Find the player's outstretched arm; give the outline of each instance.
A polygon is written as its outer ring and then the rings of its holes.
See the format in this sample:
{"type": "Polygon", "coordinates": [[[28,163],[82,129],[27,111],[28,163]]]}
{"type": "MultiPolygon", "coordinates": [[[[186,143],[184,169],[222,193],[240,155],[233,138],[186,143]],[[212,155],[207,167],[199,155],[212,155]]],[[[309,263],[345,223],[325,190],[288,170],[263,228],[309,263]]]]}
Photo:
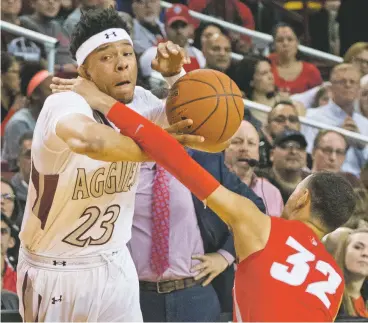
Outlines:
{"type": "Polygon", "coordinates": [[[206,199],[207,204],[230,228],[233,233],[236,252],[239,260],[240,261],[246,258],[251,254],[264,248],[268,240],[271,227],[271,222],[270,217],[261,212],[255,204],[251,200],[232,192],[221,185],[211,194],[206,199]]]}
{"type": "Polygon", "coordinates": [[[128,161],[139,162],[151,160],[131,138],[123,136],[110,127],[95,122],[85,115],[81,114],[70,114],[61,118],[56,125],[56,135],[67,144],[71,151],[76,153],[85,155],[93,159],[111,162],[118,161],[128,161]]]}

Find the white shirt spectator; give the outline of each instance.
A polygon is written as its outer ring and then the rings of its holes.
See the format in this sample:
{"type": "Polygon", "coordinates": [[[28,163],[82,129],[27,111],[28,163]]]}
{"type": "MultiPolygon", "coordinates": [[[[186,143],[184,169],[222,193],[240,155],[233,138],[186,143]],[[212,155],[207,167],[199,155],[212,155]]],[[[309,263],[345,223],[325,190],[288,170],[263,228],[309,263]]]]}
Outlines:
{"type": "MultiPolygon", "coordinates": [[[[139,55],[143,53],[144,51],[153,46],[156,46],[158,42],[157,36],[155,35],[146,28],[136,19],[134,19],[133,22],[133,38],[134,48],[135,52],[139,55]]],[[[166,35],[164,24],[157,20],[156,23],[165,39],[166,35]]]]}
{"type": "MultiPolygon", "coordinates": [[[[324,123],[332,126],[341,127],[343,124],[346,117],[348,116],[346,112],[339,107],[332,99],[327,105],[313,109],[308,109],[307,112],[306,117],[316,121],[324,123]]],[[[342,167],[342,171],[352,173],[359,177],[362,168],[368,160],[368,145],[366,145],[364,149],[359,149],[352,147],[349,148],[347,152],[345,161],[342,167]]],[[[318,129],[306,126],[302,126],[302,132],[305,136],[308,143],[307,152],[310,153],[312,152],[314,140],[319,130],[318,129]]],[[[368,119],[358,113],[354,112],[352,118],[355,122],[361,134],[368,137],[368,119]]]]}

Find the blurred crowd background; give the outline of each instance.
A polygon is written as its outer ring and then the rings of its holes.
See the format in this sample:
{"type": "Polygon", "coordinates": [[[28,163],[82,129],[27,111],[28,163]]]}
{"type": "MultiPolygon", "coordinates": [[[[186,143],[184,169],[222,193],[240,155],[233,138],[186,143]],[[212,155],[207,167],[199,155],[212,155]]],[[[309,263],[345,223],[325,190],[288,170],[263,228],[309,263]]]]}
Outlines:
{"type": "MultiPolygon", "coordinates": [[[[138,84],[164,100],[168,93],[166,82],[151,67],[151,61],[155,57],[158,43],[168,39],[186,49],[192,62],[184,67],[187,72],[202,68],[214,69],[225,73],[235,81],[246,99],[270,107],[270,113],[245,107],[245,118],[227,149],[218,157],[223,166],[262,199],[265,212],[271,216],[281,216],[284,205],[299,182],[311,173],[326,171],[339,173],[350,181],[355,190],[358,206],[348,223],[324,239],[327,247],[345,271],[346,288],[338,319],[351,320],[368,317],[366,279],[368,275],[368,16],[368,0],[287,1],[281,0],[194,0],[170,1],[175,6],[165,10],[157,0],[1,0],[1,20],[56,38],[59,42],[55,58],[54,75],[69,78],[77,77],[76,63],[69,53],[70,37],[83,12],[99,7],[115,7],[127,23],[139,64],[138,84]],[[272,35],[273,41],[270,45],[264,46],[249,36],[237,33],[214,23],[206,23],[190,16],[189,9],[253,30],[272,35]],[[301,44],[341,57],[343,62],[337,63],[303,54],[297,47],[301,44]],[[365,142],[329,128],[332,126],[365,136],[365,142]],[[301,123],[302,118],[324,124],[326,129],[320,129],[301,123]],[[234,59],[236,53],[241,55],[242,59],[234,59]],[[246,159],[257,160],[250,163],[246,159]]],[[[39,73],[47,69],[47,51],[42,44],[1,29],[1,165],[1,239],[2,309],[17,309],[16,290],[16,272],[19,244],[18,236],[22,221],[30,177],[32,133],[44,102],[50,94],[51,74],[39,73]]],[[[219,269],[212,283],[218,302],[218,313],[232,313],[231,291],[235,257],[227,257],[225,246],[209,247],[197,215],[192,220],[195,227],[199,225],[205,255],[225,249],[226,267],[219,269]]],[[[145,196],[138,191],[136,205],[145,196]]],[[[200,305],[206,310],[207,303],[203,301],[200,305]]]]}

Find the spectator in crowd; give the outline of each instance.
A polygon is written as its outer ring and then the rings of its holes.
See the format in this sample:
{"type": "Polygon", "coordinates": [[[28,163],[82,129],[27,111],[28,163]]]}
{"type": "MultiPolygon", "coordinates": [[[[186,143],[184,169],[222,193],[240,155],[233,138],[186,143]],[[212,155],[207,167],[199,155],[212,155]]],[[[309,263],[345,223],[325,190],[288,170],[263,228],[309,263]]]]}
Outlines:
{"type": "Polygon", "coordinates": [[[273,143],[275,138],[286,130],[291,130],[300,131],[301,126],[299,121],[297,109],[291,101],[287,100],[282,100],[274,103],[272,110],[268,113],[268,117],[267,122],[262,130],[260,141],[260,159],[259,168],[268,168],[272,166],[272,163],[270,159],[271,151],[273,148],[273,143]]]}
{"type": "Polygon", "coordinates": [[[19,141],[19,145],[20,149],[19,151],[18,162],[19,172],[12,177],[11,182],[15,190],[15,193],[19,201],[21,207],[23,212],[26,203],[28,190],[28,186],[30,178],[31,166],[31,149],[33,136],[33,132],[27,132],[22,135],[19,141]]]}
{"type": "Polygon", "coordinates": [[[348,148],[348,144],[344,136],[337,132],[332,130],[324,130],[319,132],[314,141],[313,151],[312,153],[313,165],[312,172],[328,171],[336,173],[341,171],[341,168],[344,162],[346,154],[348,148]]]}
{"type": "Polygon", "coordinates": [[[74,5],[73,4],[73,0],[61,0],[61,6],[59,12],[57,16],[57,19],[62,25],[64,22],[68,17],[75,9],[74,5]]]}
{"type": "Polygon", "coordinates": [[[366,76],[361,79],[361,90],[360,94],[359,111],[363,117],[368,118],[368,73],[366,76]]]}
{"type": "Polygon", "coordinates": [[[330,86],[321,86],[315,95],[313,102],[311,107],[314,108],[320,107],[325,105],[328,104],[328,103],[331,98],[331,93],[330,86]]]}
{"type": "Polygon", "coordinates": [[[79,2],[79,6],[70,13],[66,19],[63,24],[63,26],[67,33],[70,38],[72,34],[75,26],[79,21],[81,17],[82,12],[91,9],[95,8],[102,1],[98,0],[80,0],[79,2]]]}
{"type": "MultiPolygon", "coordinates": [[[[229,75],[235,82],[249,100],[272,107],[276,102],[280,101],[283,96],[282,94],[278,93],[275,83],[271,67],[271,61],[267,58],[260,56],[247,56],[246,58],[233,64],[233,65],[229,72],[229,75]]],[[[252,114],[265,125],[267,118],[267,113],[260,111],[253,111],[252,114]]],[[[289,97],[287,93],[285,97],[289,97]]]]}
{"type": "Polygon", "coordinates": [[[1,12],[1,20],[17,25],[19,25],[19,14],[21,10],[22,6],[22,0],[4,0],[2,1],[1,12]]]}
{"type": "Polygon", "coordinates": [[[230,144],[225,151],[225,165],[233,172],[259,196],[262,198],[266,208],[266,214],[273,216],[281,216],[283,210],[284,204],[279,190],[267,180],[256,176],[253,169],[257,166],[259,159],[259,135],[253,125],[247,121],[242,121],[238,130],[231,139],[230,144]]]}
{"type": "Polygon", "coordinates": [[[166,38],[165,28],[164,24],[160,22],[159,17],[161,9],[160,4],[160,0],[133,0],[132,5],[132,10],[135,17],[133,21],[133,34],[134,50],[138,56],[151,47],[155,46],[166,38]]]}
{"type": "Polygon", "coordinates": [[[294,191],[296,187],[303,179],[309,175],[304,169],[306,162],[306,151],[307,143],[304,137],[300,132],[292,130],[286,130],[275,138],[274,143],[274,147],[271,152],[270,159],[272,163],[272,168],[268,169],[259,170],[257,175],[267,178],[272,184],[278,188],[282,196],[285,205],[293,190],[294,191]]]}
{"type": "Polygon", "coordinates": [[[338,239],[331,240],[327,238],[325,243],[327,248],[334,257],[341,269],[343,270],[345,282],[345,289],[339,314],[344,317],[349,316],[353,317],[358,316],[368,318],[368,311],[365,303],[367,300],[363,298],[362,291],[363,285],[368,276],[368,228],[358,230],[345,229],[339,233],[338,239]]]}
{"type": "MultiPolygon", "coordinates": [[[[1,42],[2,50],[7,51],[16,57],[26,60],[30,60],[39,61],[41,58],[41,51],[39,47],[32,41],[24,37],[18,37],[20,36],[6,31],[1,29],[1,42]]],[[[1,8],[2,20],[13,24],[19,26],[21,23],[19,17],[22,7],[22,0],[3,0],[1,8]]]]}
{"type": "Polygon", "coordinates": [[[200,50],[202,50],[203,47],[205,42],[215,34],[223,34],[227,35],[227,31],[222,26],[212,23],[205,22],[201,22],[201,23],[196,29],[194,33],[194,39],[193,46],[200,50]]]}
{"type": "Polygon", "coordinates": [[[230,39],[226,35],[222,34],[214,34],[206,41],[203,47],[202,51],[206,60],[206,68],[217,70],[226,73],[230,67],[231,63],[231,46],[230,39]]]}
{"type": "MultiPolygon", "coordinates": [[[[183,66],[186,72],[205,67],[206,63],[205,59],[201,51],[189,44],[189,39],[192,34],[193,29],[192,20],[189,14],[188,8],[185,5],[177,4],[167,10],[165,14],[165,28],[167,36],[167,39],[180,46],[186,50],[187,54],[191,59],[191,63],[183,66]]],[[[157,45],[146,50],[139,59],[141,69],[143,77],[148,77],[152,74],[151,62],[156,57],[157,51],[157,45]]]]}
{"type": "Polygon", "coordinates": [[[272,71],[274,75],[276,85],[280,91],[287,92],[291,94],[304,92],[317,86],[322,83],[322,78],[318,69],[312,64],[298,59],[298,49],[299,41],[293,29],[288,24],[280,23],[275,26],[273,34],[275,53],[271,54],[269,57],[272,63],[272,71]]]}
{"type": "MultiPolygon", "coordinates": [[[[21,10],[22,6],[22,0],[3,0],[1,4],[1,20],[11,23],[15,25],[20,25],[19,14],[21,10]]],[[[1,42],[2,50],[6,51],[7,45],[7,44],[11,42],[13,39],[18,37],[18,36],[10,33],[3,30],[1,30],[1,42]]]]}
{"type": "MultiPolygon", "coordinates": [[[[251,10],[243,3],[238,0],[190,0],[188,5],[191,10],[203,13],[204,14],[216,17],[231,23],[253,30],[255,29],[255,22],[251,10]]],[[[229,35],[232,41],[233,47],[236,52],[246,54],[249,50],[251,44],[251,40],[248,36],[241,35],[235,32],[230,32],[229,35]]]]}
{"type": "Polygon", "coordinates": [[[24,133],[35,130],[34,129],[36,121],[46,99],[51,93],[50,85],[51,83],[52,75],[45,71],[40,63],[32,63],[28,62],[22,69],[21,76],[21,90],[23,95],[27,96],[27,101],[26,108],[21,109],[14,114],[7,124],[5,129],[3,153],[3,158],[9,163],[9,169],[13,171],[17,169],[17,161],[19,153],[19,139],[24,133]]]}
{"type": "Polygon", "coordinates": [[[354,44],[353,44],[344,55],[344,62],[353,64],[354,65],[361,71],[361,75],[363,76],[368,74],[368,42],[359,42],[354,44]]]}
{"type": "MultiPolygon", "coordinates": [[[[232,312],[232,290],[234,278],[234,270],[232,265],[235,259],[235,254],[233,238],[227,226],[209,208],[203,208],[203,203],[196,198],[183,185],[160,166],[153,162],[142,163],[136,198],[136,206],[133,221],[132,238],[129,244],[140,282],[140,298],[143,317],[145,322],[216,321],[221,311],[226,312],[232,312]],[[154,255],[160,247],[159,232],[165,232],[164,237],[168,252],[165,257],[165,264],[156,263],[154,255]],[[161,209],[161,217],[157,210],[158,203],[164,205],[161,209]],[[164,200],[160,200],[160,195],[164,196],[164,200]],[[165,227],[160,227],[163,222],[165,227]]],[[[260,209],[264,209],[263,201],[225,167],[222,153],[216,154],[211,154],[195,151],[189,151],[193,158],[223,184],[230,189],[253,200],[260,209]]]]}
{"type": "Polygon", "coordinates": [[[3,136],[5,125],[11,117],[21,106],[24,102],[23,96],[19,96],[20,90],[20,78],[19,76],[20,66],[15,57],[11,55],[6,52],[2,51],[1,54],[1,123],[1,132],[3,136]]]}
{"type": "MultiPolygon", "coordinates": [[[[327,105],[317,108],[307,110],[307,118],[321,122],[330,125],[340,127],[353,132],[359,133],[368,136],[368,119],[358,113],[354,112],[354,102],[359,98],[360,88],[360,71],[353,65],[344,63],[334,67],[330,76],[332,98],[327,105]]],[[[368,146],[360,142],[347,138],[350,147],[347,152],[346,158],[342,168],[343,171],[359,176],[360,170],[368,160],[368,146]]],[[[313,148],[313,143],[318,130],[311,127],[303,127],[303,132],[308,142],[308,152],[311,152],[313,148]]]]}
{"type": "Polygon", "coordinates": [[[56,62],[55,70],[57,72],[76,73],[76,66],[69,52],[70,39],[62,25],[55,19],[60,9],[61,4],[61,0],[51,0],[47,1],[41,0],[31,0],[34,8],[34,14],[22,16],[20,18],[21,26],[25,28],[30,29],[48,36],[56,38],[59,42],[57,49],[55,58],[56,62]]]}
{"type": "Polygon", "coordinates": [[[20,228],[23,216],[19,203],[18,199],[17,199],[15,194],[15,190],[9,181],[1,177],[1,212],[7,217],[14,223],[15,228],[19,233],[19,228],[20,228]]]}
{"type": "Polygon", "coordinates": [[[16,272],[9,260],[8,254],[8,250],[14,248],[16,245],[16,241],[12,233],[12,224],[9,218],[2,213],[1,214],[1,271],[2,275],[1,286],[1,290],[5,289],[6,290],[16,293],[17,292],[16,288],[17,276],[16,272]]]}
{"type": "Polygon", "coordinates": [[[128,32],[131,37],[133,37],[134,31],[134,24],[132,16],[125,12],[119,12],[119,14],[126,23],[127,25],[128,32]]]}

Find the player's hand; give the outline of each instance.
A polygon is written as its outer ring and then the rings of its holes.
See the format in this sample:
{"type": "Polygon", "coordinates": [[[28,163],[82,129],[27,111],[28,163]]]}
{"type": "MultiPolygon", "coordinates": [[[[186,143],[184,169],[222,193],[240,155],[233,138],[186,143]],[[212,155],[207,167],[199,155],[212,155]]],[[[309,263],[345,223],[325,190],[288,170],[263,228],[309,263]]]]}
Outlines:
{"type": "Polygon", "coordinates": [[[193,123],[194,122],[190,119],[185,119],[174,124],[165,129],[165,130],[173,136],[178,142],[184,146],[194,146],[196,145],[204,142],[204,137],[195,135],[185,134],[185,133],[188,129],[193,123]]]}
{"type": "Polygon", "coordinates": [[[199,280],[204,277],[208,276],[206,280],[202,284],[202,286],[206,286],[212,282],[212,280],[225,270],[229,265],[226,259],[219,253],[215,252],[216,253],[210,253],[203,255],[198,255],[192,256],[192,259],[196,259],[201,261],[201,263],[191,268],[191,272],[199,272],[199,274],[194,277],[195,280],[199,280]]]}
{"type": "MultiPolygon", "coordinates": [[[[360,132],[354,120],[349,116],[347,116],[344,121],[342,128],[349,131],[357,133],[361,133],[360,132]]],[[[353,139],[348,137],[346,137],[346,141],[347,140],[349,145],[359,149],[363,149],[365,148],[365,144],[358,140],[353,139]]]]}
{"type": "Polygon", "coordinates": [[[185,50],[181,46],[177,45],[170,41],[164,43],[160,43],[157,48],[157,52],[156,56],[152,61],[151,65],[152,69],[157,71],[163,75],[164,77],[168,77],[173,76],[179,74],[184,64],[190,64],[190,59],[185,50]]]}
{"type": "Polygon", "coordinates": [[[100,91],[97,86],[93,82],[88,80],[81,77],[74,79],[66,79],[55,77],[53,77],[50,87],[53,93],[63,92],[68,91],[72,91],[82,96],[92,108],[101,112],[106,115],[113,104],[117,101],[112,98],[106,94],[100,91]]]}

